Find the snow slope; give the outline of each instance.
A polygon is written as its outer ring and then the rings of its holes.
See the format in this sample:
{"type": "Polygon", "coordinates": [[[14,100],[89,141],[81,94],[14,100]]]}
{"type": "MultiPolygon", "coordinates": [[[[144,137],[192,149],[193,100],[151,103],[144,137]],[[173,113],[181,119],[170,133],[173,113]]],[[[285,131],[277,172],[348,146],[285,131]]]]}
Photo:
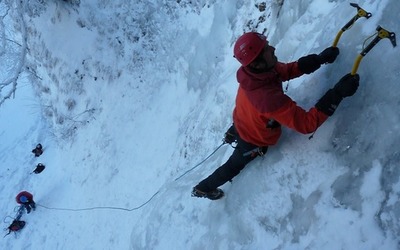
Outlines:
{"type": "MultiPolygon", "coordinates": [[[[265,8],[256,1],[227,0],[221,1],[120,1],[95,0],[78,2],[32,0],[20,2],[4,1],[0,7],[11,6],[7,14],[11,19],[4,19],[7,39],[27,42],[26,70],[19,80],[15,98],[7,100],[0,108],[1,159],[3,166],[0,171],[1,205],[6,227],[15,213],[15,195],[23,189],[32,192],[38,205],[38,210],[22,217],[28,223],[20,234],[7,236],[1,240],[1,249],[399,249],[400,243],[399,121],[398,80],[400,73],[398,47],[393,48],[388,39],[381,41],[362,61],[359,68],[361,83],[356,95],[343,101],[337,111],[311,138],[286,129],[278,145],[271,147],[265,157],[255,160],[231,182],[222,186],[227,196],[218,202],[190,197],[191,188],[226,161],[233,149],[224,145],[203,164],[198,165],[220,145],[224,132],[229,126],[237,88],[236,71],[240,64],[232,57],[233,43],[244,31],[255,30],[266,34],[281,61],[288,62],[311,53],[318,53],[331,45],[338,30],[358,12],[346,1],[337,0],[267,1],[265,8]],[[39,142],[45,146],[45,154],[35,159],[30,151],[39,142]],[[29,174],[40,161],[47,168],[39,175],[29,174]],[[26,38],[23,34],[21,12],[26,28],[26,38]]],[[[343,34],[338,46],[341,52],[335,63],[323,66],[317,72],[285,83],[286,93],[307,110],[350,69],[365,39],[374,34],[377,24],[398,33],[400,2],[393,0],[360,0],[358,4],[374,15],[369,19],[362,18],[343,34]]],[[[14,69],[5,65],[4,77],[14,69]]]]}

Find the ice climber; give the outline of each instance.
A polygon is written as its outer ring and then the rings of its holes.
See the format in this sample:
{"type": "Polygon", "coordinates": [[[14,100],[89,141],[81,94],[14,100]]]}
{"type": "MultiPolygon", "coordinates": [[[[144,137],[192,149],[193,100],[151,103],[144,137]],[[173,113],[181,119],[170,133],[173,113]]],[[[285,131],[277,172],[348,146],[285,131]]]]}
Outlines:
{"type": "Polygon", "coordinates": [[[224,192],[219,187],[237,175],[253,159],[266,153],[269,146],[276,144],[281,135],[281,126],[285,126],[303,134],[312,133],[332,115],[343,98],[351,96],[355,93],[359,85],[359,75],[348,74],[342,77],[338,83],[331,89],[327,91],[311,109],[307,111],[300,107],[288,96],[283,92],[282,82],[298,77],[304,74],[309,74],[319,69],[322,64],[334,62],[340,51],[336,46],[327,48],[318,55],[312,54],[302,57],[295,62],[285,63],[279,62],[274,54],[275,48],[271,46],[264,35],[254,32],[248,32],[239,37],[234,46],[234,57],[240,62],[241,66],[237,72],[237,79],[239,86],[236,98],[236,105],[233,111],[233,124],[225,134],[224,142],[231,144],[236,141],[237,145],[230,159],[192,189],[192,196],[217,200],[224,196],[224,192]]]}
{"type": "Polygon", "coordinates": [[[26,191],[21,191],[16,197],[16,202],[21,205],[24,206],[27,211],[28,215],[31,211],[31,209],[35,210],[36,209],[36,205],[33,199],[33,195],[30,193],[26,191]]]}

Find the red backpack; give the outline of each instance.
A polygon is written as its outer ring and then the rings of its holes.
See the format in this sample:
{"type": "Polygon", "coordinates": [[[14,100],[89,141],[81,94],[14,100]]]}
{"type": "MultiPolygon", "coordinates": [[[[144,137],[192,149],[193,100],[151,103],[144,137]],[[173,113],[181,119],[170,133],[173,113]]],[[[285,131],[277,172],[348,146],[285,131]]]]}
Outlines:
{"type": "Polygon", "coordinates": [[[10,231],[4,236],[6,236],[12,232],[16,232],[15,233],[19,231],[23,228],[24,228],[25,224],[25,221],[17,220],[13,220],[13,221],[9,227],[7,229],[10,231]]]}

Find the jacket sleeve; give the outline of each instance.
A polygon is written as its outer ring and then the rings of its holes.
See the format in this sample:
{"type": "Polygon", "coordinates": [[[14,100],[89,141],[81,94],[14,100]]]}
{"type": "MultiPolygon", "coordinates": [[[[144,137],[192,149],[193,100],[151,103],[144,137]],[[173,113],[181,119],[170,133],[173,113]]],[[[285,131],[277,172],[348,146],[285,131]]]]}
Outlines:
{"type": "Polygon", "coordinates": [[[276,111],[271,113],[271,118],[277,121],[282,125],[286,126],[300,133],[305,134],[311,133],[315,131],[319,126],[326,121],[329,116],[318,110],[314,107],[307,111],[300,107],[292,100],[289,100],[286,104],[276,111]]]}
{"type": "Polygon", "coordinates": [[[284,63],[278,62],[275,68],[275,69],[278,73],[282,81],[287,81],[298,77],[304,74],[299,68],[298,66],[298,62],[284,63]]]}

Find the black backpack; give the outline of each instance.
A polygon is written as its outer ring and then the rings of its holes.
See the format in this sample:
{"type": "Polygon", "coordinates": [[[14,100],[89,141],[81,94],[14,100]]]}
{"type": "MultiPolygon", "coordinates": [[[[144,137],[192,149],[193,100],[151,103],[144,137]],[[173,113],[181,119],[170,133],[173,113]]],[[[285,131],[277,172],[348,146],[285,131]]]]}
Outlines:
{"type": "Polygon", "coordinates": [[[40,173],[45,169],[45,165],[44,165],[41,163],[39,163],[36,167],[34,171],[31,173],[39,174],[40,173]]]}
{"type": "Polygon", "coordinates": [[[34,152],[35,157],[39,157],[43,152],[42,146],[40,143],[36,145],[36,146],[32,151],[33,154],[34,152]]]}

